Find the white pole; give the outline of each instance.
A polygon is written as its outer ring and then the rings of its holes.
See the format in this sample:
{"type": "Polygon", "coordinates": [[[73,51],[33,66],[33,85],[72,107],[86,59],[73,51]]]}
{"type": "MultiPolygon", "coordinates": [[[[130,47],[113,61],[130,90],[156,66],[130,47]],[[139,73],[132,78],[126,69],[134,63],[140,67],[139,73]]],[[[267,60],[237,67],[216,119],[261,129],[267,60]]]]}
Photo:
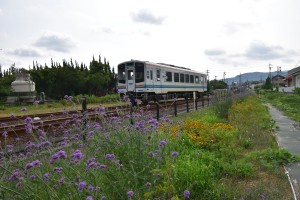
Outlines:
{"type": "Polygon", "coordinates": [[[194,106],[194,112],[196,109],[196,101],[195,103],[196,99],[196,92],[193,92],[194,106]]]}

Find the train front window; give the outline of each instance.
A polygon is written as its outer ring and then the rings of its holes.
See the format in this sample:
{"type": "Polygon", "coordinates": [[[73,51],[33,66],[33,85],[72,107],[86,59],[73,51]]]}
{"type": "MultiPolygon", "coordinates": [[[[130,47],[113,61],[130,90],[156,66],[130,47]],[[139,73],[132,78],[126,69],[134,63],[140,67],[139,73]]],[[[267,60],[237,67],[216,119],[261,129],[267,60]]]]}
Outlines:
{"type": "Polygon", "coordinates": [[[128,80],[133,80],[133,74],[134,76],[133,70],[129,70],[127,71],[128,73],[128,78],[127,76],[128,80]]]}
{"type": "Polygon", "coordinates": [[[143,82],[144,82],[144,64],[142,63],[136,62],[135,65],[135,74],[136,78],[135,76],[135,81],[136,83],[143,82]]]}
{"type": "Polygon", "coordinates": [[[124,85],[125,81],[125,64],[120,64],[118,67],[118,81],[119,83],[123,83],[124,85]]]}

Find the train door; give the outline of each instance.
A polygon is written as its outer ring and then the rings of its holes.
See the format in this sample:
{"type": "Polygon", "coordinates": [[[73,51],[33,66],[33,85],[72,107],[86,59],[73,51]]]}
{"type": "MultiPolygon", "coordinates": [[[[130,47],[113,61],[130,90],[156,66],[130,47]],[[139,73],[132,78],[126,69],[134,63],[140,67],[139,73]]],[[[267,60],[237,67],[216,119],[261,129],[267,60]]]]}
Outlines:
{"type": "Polygon", "coordinates": [[[155,70],[151,69],[150,70],[150,86],[149,90],[150,92],[154,92],[154,80],[153,71],[155,70]]]}
{"type": "Polygon", "coordinates": [[[160,95],[162,87],[162,86],[161,82],[162,83],[161,71],[160,69],[156,69],[155,72],[155,87],[154,87],[155,89],[155,93],[159,93],[160,95]]]}
{"type": "Polygon", "coordinates": [[[134,73],[134,68],[128,68],[126,69],[127,81],[127,92],[135,92],[135,80],[134,76],[135,72],[134,73]]]}

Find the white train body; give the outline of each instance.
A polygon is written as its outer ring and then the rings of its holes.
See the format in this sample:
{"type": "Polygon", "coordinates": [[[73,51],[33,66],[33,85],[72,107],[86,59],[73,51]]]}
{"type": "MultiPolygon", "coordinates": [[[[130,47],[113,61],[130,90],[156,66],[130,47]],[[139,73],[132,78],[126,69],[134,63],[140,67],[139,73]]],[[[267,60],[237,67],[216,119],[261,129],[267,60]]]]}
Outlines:
{"type": "Polygon", "coordinates": [[[132,60],[118,64],[118,84],[117,88],[119,93],[123,94],[127,94],[131,93],[135,96],[146,97],[150,95],[157,94],[169,94],[173,93],[180,94],[196,92],[198,93],[202,93],[207,91],[207,79],[206,74],[188,69],[189,68],[177,67],[177,66],[160,63],[153,63],[146,61],[142,61],[132,60]]]}

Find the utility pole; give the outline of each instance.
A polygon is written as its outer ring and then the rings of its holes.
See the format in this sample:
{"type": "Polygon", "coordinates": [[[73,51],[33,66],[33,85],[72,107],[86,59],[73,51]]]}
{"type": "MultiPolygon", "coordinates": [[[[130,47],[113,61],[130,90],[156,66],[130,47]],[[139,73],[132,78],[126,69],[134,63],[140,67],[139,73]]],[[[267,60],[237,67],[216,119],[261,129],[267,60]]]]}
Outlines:
{"type": "Polygon", "coordinates": [[[271,68],[272,64],[269,64],[269,74],[270,82],[272,83],[271,71],[272,67],[271,68]]]}
{"type": "Polygon", "coordinates": [[[242,85],[241,80],[241,74],[240,72],[239,79],[240,79],[239,82],[240,82],[239,84],[240,90],[240,94],[241,92],[242,85]]]}
{"type": "Polygon", "coordinates": [[[277,75],[278,75],[280,71],[281,73],[281,66],[277,66],[277,75]]]}
{"type": "Polygon", "coordinates": [[[207,80],[209,80],[209,70],[206,70],[207,76],[207,80]]]}
{"type": "Polygon", "coordinates": [[[224,72],[223,75],[223,80],[225,84],[225,78],[226,72],[224,72]]]}

